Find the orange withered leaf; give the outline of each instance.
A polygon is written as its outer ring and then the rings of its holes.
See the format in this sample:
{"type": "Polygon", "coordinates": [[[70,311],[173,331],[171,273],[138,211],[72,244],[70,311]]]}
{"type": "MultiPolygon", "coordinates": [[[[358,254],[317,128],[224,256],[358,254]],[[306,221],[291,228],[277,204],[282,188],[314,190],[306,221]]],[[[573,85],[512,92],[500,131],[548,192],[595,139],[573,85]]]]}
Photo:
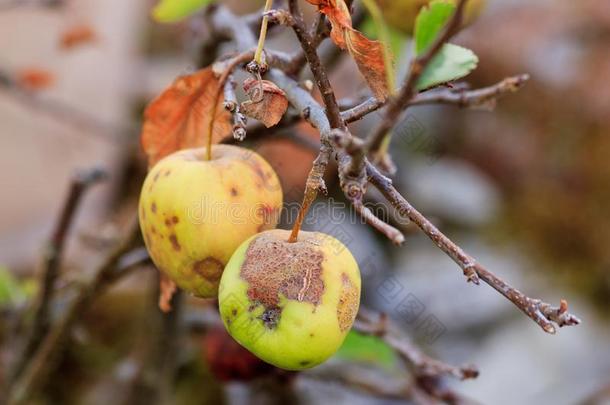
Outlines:
{"type": "Polygon", "coordinates": [[[76,47],[76,46],[91,43],[96,41],[97,37],[95,30],[91,26],[87,25],[76,25],[66,30],[61,34],[60,41],[60,47],[67,50],[76,47]]]}
{"type": "Polygon", "coordinates": [[[25,89],[34,91],[46,89],[52,86],[55,81],[55,77],[53,73],[43,69],[33,67],[31,68],[24,68],[16,72],[15,79],[19,86],[25,89]]]}
{"type": "Polygon", "coordinates": [[[260,81],[250,78],[244,80],[243,88],[251,99],[241,104],[241,108],[244,114],[260,121],[268,128],[274,126],[280,121],[287,109],[288,105],[288,101],[283,90],[278,87],[272,82],[265,80],[260,81]]]}
{"type": "Polygon", "coordinates": [[[306,0],[310,3],[317,6],[320,12],[327,16],[332,26],[331,34],[331,38],[336,45],[343,49],[347,50],[354,59],[360,71],[364,77],[376,98],[380,100],[385,100],[389,93],[389,88],[384,60],[384,46],[381,42],[368,39],[363,34],[352,27],[352,21],[350,12],[344,0],[306,0]]]}
{"type": "Polygon", "coordinates": [[[164,157],[178,150],[196,147],[201,147],[207,145],[207,136],[210,124],[212,123],[212,142],[217,143],[232,132],[232,127],[230,113],[222,107],[223,101],[222,97],[217,97],[219,90],[219,80],[215,75],[211,68],[205,68],[192,74],[179,77],[153,101],[149,104],[145,111],[141,140],[143,149],[147,155],[150,167],[164,157]]]}

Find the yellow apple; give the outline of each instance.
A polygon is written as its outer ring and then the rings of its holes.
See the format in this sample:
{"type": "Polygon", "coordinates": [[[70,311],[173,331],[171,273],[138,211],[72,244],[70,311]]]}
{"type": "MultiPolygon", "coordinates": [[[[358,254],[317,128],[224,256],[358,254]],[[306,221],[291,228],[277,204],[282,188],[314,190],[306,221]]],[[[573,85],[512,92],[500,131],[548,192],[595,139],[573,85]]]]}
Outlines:
{"type": "Polygon", "coordinates": [[[214,145],[210,162],[205,160],[205,148],[179,151],[163,159],[152,168],[143,185],[139,205],[139,219],[146,246],[155,265],[181,288],[196,296],[206,298],[215,297],[223,269],[236,248],[245,240],[256,233],[276,227],[283,200],[281,186],[273,169],[263,158],[248,149],[227,145],[214,145]]]}

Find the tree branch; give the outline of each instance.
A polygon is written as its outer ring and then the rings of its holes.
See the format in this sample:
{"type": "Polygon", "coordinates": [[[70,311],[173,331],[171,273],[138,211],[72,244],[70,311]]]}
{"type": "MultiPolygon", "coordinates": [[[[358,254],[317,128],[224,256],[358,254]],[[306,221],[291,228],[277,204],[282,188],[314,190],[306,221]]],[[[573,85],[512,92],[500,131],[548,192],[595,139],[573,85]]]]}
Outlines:
{"type": "MultiPolygon", "coordinates": [[[[474,90],[459,89],[459,90],[445,88],[441,89],[433,90],[415,95],[407,104],[407,107],[414,106],[432,104],[444,104],[455,105],[462,108],[474,108],[482,106],[488,103],[495,103],[498,99],[507,94],[512,93],[520,89],[529,79],[529,75],[523,74],[506,78],[499,82],[493,85],[474,90]]],[[[341,113],[343,120],[347,123],[355,122],[363,118],[370,113],[379,109],[386,104],[374,97],[370,97],[356,106],[346,110],[341,113]]]]}
{"type": "Polygon", "coordinates": [[[239,104],[236,97],[235,91],[236,87],[236,83],[231,74],[226,81],[224,89],[224,108],[232,114],[233,120],[233,138],[239,141],[243,141],[247,134],[246,129],[247,119],[245,115],[241,113],[239,104]]]}
{"type": "Polygon", "coordinates": [[[555,307],[540,300],[528,297],[486,269],[434,226],[431,222],[411,205],[393,186],[391,180],[384,176],[372,165],[368,163],[367,170],[370,181],[399,212],[403,216],[408,218],[418,226],[437,246],[457,263],[463,271],[468,280],[478,285],[480,279],[498,291],[538,324],[545,331],[552,334],[556,332],[553,322],[560,327],[579,324],[581,320],[567,312],[567,302],[563,299],[559,307],[555,307]]]}
{"type": "Polygon", "coordinates": [[[17,377],[22,371],[29,358],[37,348],[48,330],[50,324],[49,311],[56,281],[59,275],[60,267],[66,239],[77,210],[86,192],[90,187],[106,178],[107,174],[101,168],[94,168],[76,174],[71,181],[71,185],[56,225],[45,251],[44,266],[42,272],[43,276],[40,293],[35,307],[33,323],[25,344],[23,352],[14,369],[13,378],[17,377]]]}

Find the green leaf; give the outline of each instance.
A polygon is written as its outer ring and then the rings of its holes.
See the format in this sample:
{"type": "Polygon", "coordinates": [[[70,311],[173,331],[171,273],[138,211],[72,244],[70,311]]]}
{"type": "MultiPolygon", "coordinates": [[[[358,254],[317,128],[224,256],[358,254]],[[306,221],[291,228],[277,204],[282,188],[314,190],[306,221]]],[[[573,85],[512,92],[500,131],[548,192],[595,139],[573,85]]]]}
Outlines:
{"type": "Polygon", "coordinates": [[[445,44],[434,58],[430,62],[420,77],[417,86],[417,90],[422,90],[444,83],[463,78],[476,68],[478,62],[478,58],[471,50],[452,44],[445,44]]]}
{"type": "Polygon", "coordinates": [[[347,336],[343,344],[336,355],[341,358],[350,361],[374,364],[381,367],[389,370],[395,367],[397,363],[397,358],[394,350],[390,347],[382,340],[377,337],[373,336],[364,335],[354,331],[350,331],[347,336]]]}
{"type": "Polygon", "coordinates": [[[433,43],[454,12],[456,8],[455,4],[444,1],[436,0],[430,3],[428,7],[423,7],[416,19],[414,35],[415,41],[415,54],[419,55],[428,49],[433,43]]]}
{"type": "Polygon", "coordinates": [[[205,6],[213,2],[215,0],[160,0],[153,10],[152,15],[153,19],[162,23],[170,23],[179,21],[193,14],[205,6]]]}

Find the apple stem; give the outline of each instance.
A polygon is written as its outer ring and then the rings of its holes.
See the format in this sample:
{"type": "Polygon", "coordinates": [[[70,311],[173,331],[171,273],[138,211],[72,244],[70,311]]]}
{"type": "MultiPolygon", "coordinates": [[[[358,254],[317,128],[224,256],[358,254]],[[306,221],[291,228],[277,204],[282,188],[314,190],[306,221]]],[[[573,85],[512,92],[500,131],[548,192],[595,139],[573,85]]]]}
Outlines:
{"type": "Polygon", "coordinates": [[[317,197],[319,191],[326,193],[327,191],[323,176],[330,157],[330,150],[327,145],[323,145],[320,150],[318,157],[314,160],[312,168],[307,179],[303,201],[296,220],[293,226],[291,234],[288,240],[289,243],[295,243],[298,239],[298,235],[305,217],[310,207],[317,197]]]}
{"type": "Polygon", "coordinates": [[[225,69],[218,80],[218,87],[214,98],[207,130],[207,143],[205,159],[207,161],[212,160],[213,132],[218,106],[221,101],[221,96],[224,92],[224,86],[233,71],[238,65],[247,61],[252,58],[252,51],[246,51],[227,61],[225,69]]]}
{"type": "Polygon", "coordinates": [[[289,243],[295,243],[298,239],[298,235],[302,225],[304,219],[311,205],[317,196],[317,191],[314,189],[307,188],[305,194],[302,205],[299,210],[297,218],[293,226],[291,234],[288,240],[289,243]]]}
{"type": "Polygon", "coordinates": [[[271,8],[274,0],[266,0],[264,9],[263,16],[259,38],[258,45],[255,53],[254,60],[258,65],[262,65],[262,54],[266,37],[268,25],[268,19],[267,13],[271,8]]]}

